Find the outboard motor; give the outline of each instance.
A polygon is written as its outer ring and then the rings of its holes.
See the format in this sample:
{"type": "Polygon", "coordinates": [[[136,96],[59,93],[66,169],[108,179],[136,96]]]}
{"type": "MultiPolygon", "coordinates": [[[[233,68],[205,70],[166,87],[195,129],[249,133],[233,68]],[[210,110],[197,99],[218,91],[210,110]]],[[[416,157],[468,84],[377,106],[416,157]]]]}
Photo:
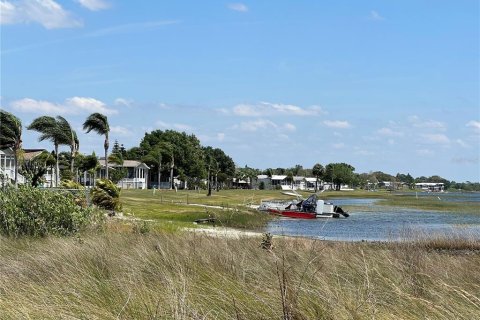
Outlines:
{"type": "Polygon", "coordinates": [[[349,214],[342,209],[341,207],[335,206],[334,208],[334,212],[342,215],[345,217],[349,217],[349,214]]]}

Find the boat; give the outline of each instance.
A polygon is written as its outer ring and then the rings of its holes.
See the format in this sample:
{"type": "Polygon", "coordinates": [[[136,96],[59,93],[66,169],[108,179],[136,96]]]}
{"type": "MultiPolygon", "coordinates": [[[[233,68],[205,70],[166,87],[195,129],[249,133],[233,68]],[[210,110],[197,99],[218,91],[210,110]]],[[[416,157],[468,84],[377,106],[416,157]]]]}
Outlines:
{"type": "Polygon", "coordinates": [[[319,200],[315,194],[304,200],[282,201],[275,200],[263,201],[259,207],[259,210],[268,212],[268,213],[284,217],[302,219],[331,218],[339,218],[342,216],[346,218],[350,215],[341,208],[323,200],[319,200]]]}

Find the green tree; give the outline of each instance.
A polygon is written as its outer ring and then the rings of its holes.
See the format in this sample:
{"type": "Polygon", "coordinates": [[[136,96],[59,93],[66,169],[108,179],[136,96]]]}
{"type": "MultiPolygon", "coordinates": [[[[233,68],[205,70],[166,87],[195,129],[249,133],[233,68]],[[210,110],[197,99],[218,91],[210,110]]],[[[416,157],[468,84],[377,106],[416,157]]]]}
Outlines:
{"type": "Polygon", "coordinates": [[[88,133],[91,131],[93,131],[100,135],[105,135],[104,146],[105,165],[106,171],[106,179],[109,179],[108,160],[109,138],[109,134],[110,130],[108,121],[107,116],[99,113],[93,113],[87,118],[83,125],[83,129],[88,133]]]}
{"type": "Polygon", "coordinates": [[[22,124],[19,118],[10,113],[0,109],[0,149],[7,148],[11,148],[14,153],[14,165],[15,163],[14,182],[16,188],[18,184],[18,157],[22,147],[22,124]]]}
{"type": "Polygon", "coordinates": [[[32,123],[27,127],[28,130],[32,130],[36,131],[40,133],[39,141],[49,140],[54,144],[56,159],[56,169],[55,176],[56,186],[58,186],[60,181],[59,158],[59,154],[58,149],[59,145],[67,145],[72,146],[73,141],[75,140],[73,136],[71,127],[68,123],[63,117],[59,116],[55,118],[48,116],[41,116],[41,117],[34,119],[32,123]]]}
{"type": "Polygon", "coordinates": [[[349,184],[353,181],[355,168],[349,164],[343,163],[331,163],[326,166],[325,171],[325,179],[328,181],[332,181],[336,190],[340,190],[341,184],[349,184]]]}
{"type": "Polygon", "coordinates": [[[315,185],[315,192],[319,191],[318,190],[318,183],[323,177],[325,173],[325,169],[320,163],[316,163],[313,167],[312,169],[312,173],[315,177],[316,178],[315,185]]]}

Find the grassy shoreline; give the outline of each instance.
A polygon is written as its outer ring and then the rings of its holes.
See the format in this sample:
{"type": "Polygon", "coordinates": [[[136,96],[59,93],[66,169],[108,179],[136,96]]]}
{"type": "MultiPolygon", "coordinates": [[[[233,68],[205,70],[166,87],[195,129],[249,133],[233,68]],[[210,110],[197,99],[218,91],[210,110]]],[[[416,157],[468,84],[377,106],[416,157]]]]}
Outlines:
{"type": "MultiPolygon", "coordinates": [[[[219,192],[214,192],[211,197],[207,197],[204,191],[170,191],[164,190],[160,191],[146,190],[122,190],[122,197],[125,216],[170,223],[169,228],[191,227],[194,220],[212,217],[217,218],[218,224],[227,227],[254,229],[260,229],[272,218],[247,207],[252,204],[259,204],[261,200],[272,199],[291,199],[290,196],[283,195],[280,191],[262,190],[223,190],[219,192]],[[193,204],[203,205],[207,207],[191,205],[193,204]]],[[[478,203],[457,203],[438,200],[436,193],[431,197],[415,197],[415,193],[398,195],[385,191],[370,192],[366,191],[331,191],[322,193],[321,197],[326,200],[340,198],[364,198],[379,199],[378,205],[384,206],[403,207],[422,210],[432,210],[457,214],[480,214],[478,203]]],[[[351,206],[352,209],[362,211],[368,209],[368,206],[351,206]]],[[[301,193],[305,197],[312,193],[301,193]]],[[[347,210],[351,209],[346,205],[347,210]]]]}
{"type": "Polygon", "coordinates": [[[420,318],[441,319],[473,319],[480,311],[480,253],[480,243],[469,243],[474,248],[466,253],[461,248],[440,250],[444,245],[419,242],[390,244],[382,243],[344,243],[274,237],[272,251],[262,249],[258,238],[231,239],[186,232],[169,233],[161,232],[137,233],[114,222],[106,231],[85,233],[76,238],[12,239],[0,237],[0,307],[3,319],[25,319],[30,318],[53,319],[63,318],[80,319],[279,319],[416,319],[420,318]]]}

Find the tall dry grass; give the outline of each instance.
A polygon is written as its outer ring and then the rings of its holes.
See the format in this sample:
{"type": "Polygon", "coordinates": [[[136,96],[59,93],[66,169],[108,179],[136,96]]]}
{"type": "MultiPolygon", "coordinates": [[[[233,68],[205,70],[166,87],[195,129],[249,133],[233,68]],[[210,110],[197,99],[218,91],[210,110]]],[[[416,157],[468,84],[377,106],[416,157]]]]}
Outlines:
{"type": "Polygon", "coordinates": [[[118,230],[86,234],[78,238],[14,239],[0,238],[0,319],[427,319],[476,319],[480,314],[480,245],[474,241],[473,248],[451,251],[421,242],[395,244],[337,243],[273,237],[273,250],[261,249],[261,238],[232,239],[187,233],[174,234],[158,233],[138,234],[122,229],[118,230]]]}

